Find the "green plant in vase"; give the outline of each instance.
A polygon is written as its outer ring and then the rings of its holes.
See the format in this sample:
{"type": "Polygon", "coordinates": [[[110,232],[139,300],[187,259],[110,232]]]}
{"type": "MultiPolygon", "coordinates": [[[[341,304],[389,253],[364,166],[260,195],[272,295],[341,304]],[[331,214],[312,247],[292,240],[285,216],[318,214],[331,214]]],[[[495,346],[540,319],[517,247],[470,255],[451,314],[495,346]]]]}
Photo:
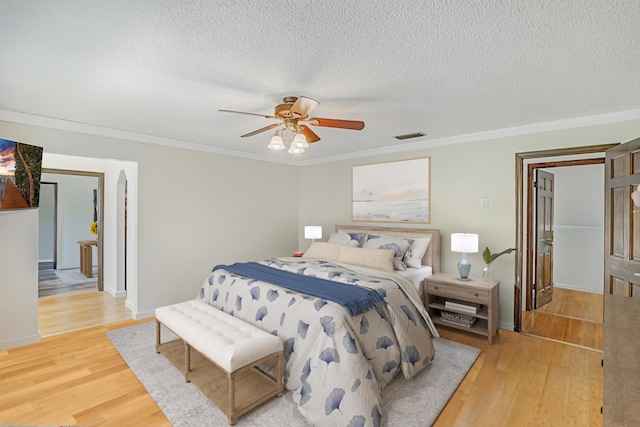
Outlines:
{"type": "Polygon", "coordinates": [[[497,258],[505,254],[509,254],[515,250],[515,248],[509,248],[499,253],[492,253],[488,247],[485,247],[483,254],[483,260],[486,265],[483,271],[483,279],[494,280],[494,273],[493,269],[491,265],[497,258]]]}

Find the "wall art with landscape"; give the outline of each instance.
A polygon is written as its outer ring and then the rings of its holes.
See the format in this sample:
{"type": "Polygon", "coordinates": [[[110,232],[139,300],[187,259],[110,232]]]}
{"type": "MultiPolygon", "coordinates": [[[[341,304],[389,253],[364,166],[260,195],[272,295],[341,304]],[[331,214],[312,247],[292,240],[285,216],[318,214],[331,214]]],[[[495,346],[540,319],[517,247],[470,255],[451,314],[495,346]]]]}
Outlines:
{"type": "Polygon", "coordinates": [[[39,204],[40,182],[43,148],[10,140],[0,138],[0,210],[37,208],[39,204]]]}

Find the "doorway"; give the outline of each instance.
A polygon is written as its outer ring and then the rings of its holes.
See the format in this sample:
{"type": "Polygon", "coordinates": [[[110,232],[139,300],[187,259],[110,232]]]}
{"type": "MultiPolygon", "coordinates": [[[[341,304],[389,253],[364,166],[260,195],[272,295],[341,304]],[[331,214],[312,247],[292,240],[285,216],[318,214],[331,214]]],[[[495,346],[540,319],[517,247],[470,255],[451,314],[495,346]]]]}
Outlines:
{"type": "Polygon", "coordinates": [[[39,296],[44,297],[92,291],[103,291],[102,242],[102,231],[104,203],[104,174],[100,173],[59,170],[42,168],[42,179],[50,184],[43,185],[44,193],[43,205],[39,212],[39,296]],[[90,229],[90,225],[96,221],[99,225],[94,235],[90,229]],[[47,197],[49,186],[53,189],[52,197],[47,197]],[[78,242],[91,243],[83,246],[78,242]]]}
{"type": "Polygon", "coordinates": [[[615,144],[581,147],[516,154],[517,210],[517,244],[516,281],[514,305],[514,330],[589,348],[602,349],[603,334],[602,319],[603,284],[601,272],[603,248],[604,151],[615,144]],[[536,225],[537,210],[535,192],[536,174],[541,171],[555,176],[554,202],[556,214],[550,228],[544,236],[545,245],[538,244],[536,225]],[[548,253],[553,252],[551,261],[546,260],[543,268],[539,265],[545,258],[537,256],[541,246],[550,246],[548,253]],[[592,203],[597,198],[596,207],[589,207],[586,203],[592,203]],[[542,301],[535,300],[542,296],[542,301]]]}

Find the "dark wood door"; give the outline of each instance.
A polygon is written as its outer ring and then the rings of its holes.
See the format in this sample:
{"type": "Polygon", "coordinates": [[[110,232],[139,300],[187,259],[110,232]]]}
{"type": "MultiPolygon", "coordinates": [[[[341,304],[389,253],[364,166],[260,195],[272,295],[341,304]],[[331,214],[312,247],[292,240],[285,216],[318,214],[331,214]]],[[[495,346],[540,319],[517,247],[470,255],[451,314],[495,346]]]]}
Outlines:
{"type": "Polygon", "coordinates": [[[552,301],[553,293],[553,247],[554,241],[553,208],[554,175],[548,172],[542,170],[536,169],[535,188],[535,198],[536,202],[535,215],[535,221],[536,225],[535,232],[535,267],[533,280],[534,308],[537,309],[552,301]]]}
{"type": "Polygon", "coordinates": [[[612,148],[606,151],[605,176],[605,235],[604,290],[605,294],[609,294],[640,298],[640,208],[633,203],[631,194],[640,183],[640,138],[612,148]]]}

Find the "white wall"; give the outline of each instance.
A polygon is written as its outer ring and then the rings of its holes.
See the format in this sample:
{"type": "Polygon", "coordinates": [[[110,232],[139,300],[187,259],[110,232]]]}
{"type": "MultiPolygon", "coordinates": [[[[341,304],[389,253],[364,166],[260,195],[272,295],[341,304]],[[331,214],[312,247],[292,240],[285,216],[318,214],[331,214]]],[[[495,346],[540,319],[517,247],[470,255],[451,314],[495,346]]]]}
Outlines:
{"type": "Polygon", "coordinates": [[[38,215],[38,256],[39,262],[52,262],[54,257],[54,213],[55,185],[42,184],[40,189],[38,215]]]}
{"type": "MultiPolygon", "coordinates": [[[[307,166],[300,170],[300,224],[322,225],[324,230],[331,230],[334,224],[351,224],[351,167],[356,165],[429,156],[431,160],[431,223],[423,227],[440,229],[442,234],[441,266],[444,272],[456,274],[459,255],[450,252],[450,234],[454,232],[473,232],[479,234],[479,245],[482,250],[486,245],[494,252],[516,246],[515,153],[617,142],[625,142],[638,137],[640,133],[640,120],[620,123],[585,127],[565,130],[421,149],[400,154],[392,154],[307,166]],[[480,200],[484,196],[490,200],[487,208],[480,207],[480,200]]],[[[515,256],[511,254],[499,258],[495,263],[496,280],[500,280],[500,300],[501,328],[513,329],[515,268],[515,256]]],[[[481,275],[483,265],[481,253],[467,255],[472,265],[471,276],[481,275]]],[[[376,225],[400,226],[404,224],[372,223],[376,225]]],[[[301,247],[305,244],[302,236],[298,243],[301,247]]]]}
{"type": "Polygon", "coordinates": [[[37,251],[38,213],[37,209],[20,209],[22,210],[0,211],[0,238],[2,242],[0,246],[0,350],[33,343],[40,340],[37,318],[38,314],[38,290],[37,251]]]}
{"type": "Polygon", "coordinates": [[[549,168],[544,170],[554,174],[554,282],[556,287],[602,294],[604,290],[603,280],[604,272],[604,164],[549,168]]]}

